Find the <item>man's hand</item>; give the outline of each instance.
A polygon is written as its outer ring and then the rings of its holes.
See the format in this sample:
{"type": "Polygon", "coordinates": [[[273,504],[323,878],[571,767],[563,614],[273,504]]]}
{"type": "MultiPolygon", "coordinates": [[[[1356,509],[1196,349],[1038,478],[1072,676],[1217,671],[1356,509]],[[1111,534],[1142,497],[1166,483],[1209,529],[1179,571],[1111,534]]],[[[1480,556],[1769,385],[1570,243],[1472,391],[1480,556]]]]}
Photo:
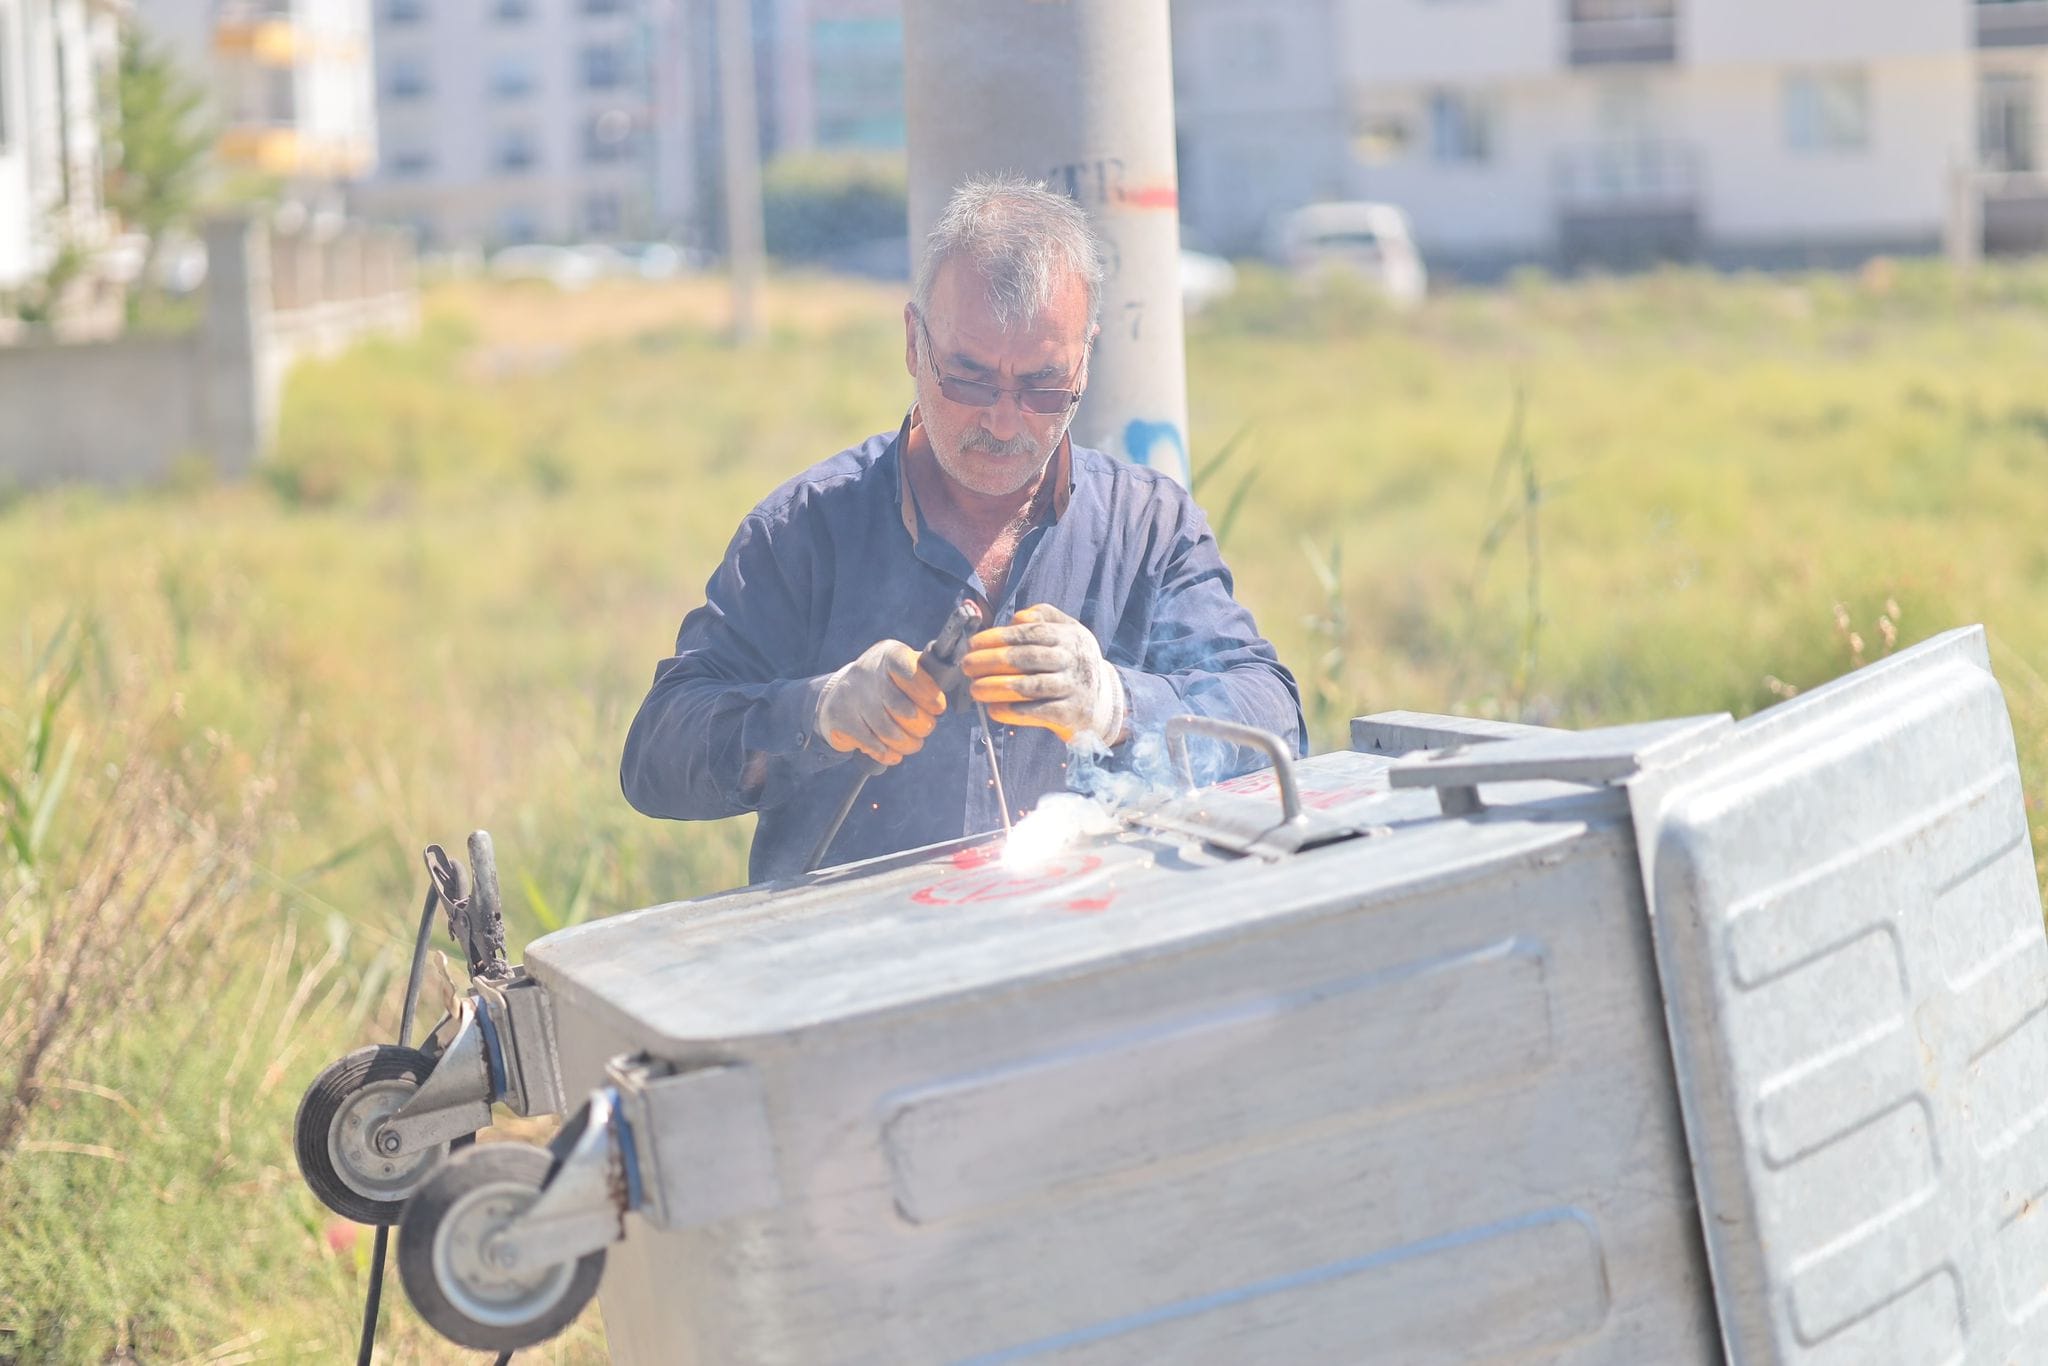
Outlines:
{"type": "Polygon", "coordinates": [[[891,767],[920,748],[946,707],[945,696],[931,676],[920,669],[918,653],[902,641],[881,640],[828,678],[820,694],[814,728],[835,750],[860,752],[879,763],[891,767]]]}
{"type": "Polygon", "coordinates": [[[1070,743],[1077,734],[1090,733],[1109,746],[1120,742],[1127,716],[1122,680],[1104,658],[1092,632],[1055,607],[1040,603],[1017,612],[1010,625],[984,630],[971,637],[960,667],[971,682],[970,694],[976,701],[988,704],[990,717],[1008,724],[1048,728],[1070,743]]]}

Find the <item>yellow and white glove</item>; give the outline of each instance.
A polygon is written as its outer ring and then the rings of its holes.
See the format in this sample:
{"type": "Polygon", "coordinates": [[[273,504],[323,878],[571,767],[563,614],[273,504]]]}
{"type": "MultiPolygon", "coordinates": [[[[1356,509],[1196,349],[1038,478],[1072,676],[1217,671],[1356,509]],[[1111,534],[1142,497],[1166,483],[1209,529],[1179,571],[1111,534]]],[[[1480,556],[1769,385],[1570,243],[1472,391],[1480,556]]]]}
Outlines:
{"type": "Polygon", "coordinates": [[[920,749],[946,707],[946,697],[931,676],[919,668],[919,652],[899,640],[880,640],[827,679],[819,695],[814,728],[836,751],[858,751],[887,767],[920,749]]]}
{"type": "Polygon", "coordinates": [[[1050,604],[1038,604],[1018,611],[1009,625],[982,630],[970,638],[960,669],[971,681],[970,696],[988,705],[990,718],[1007,724],[1048,728],[1070,743],[1078,734],[1091,734],[1112,747],[1122,739],[1127,707],[1121,676],[1106,661],[1094,636],[1087,628],[1050,604]]]}

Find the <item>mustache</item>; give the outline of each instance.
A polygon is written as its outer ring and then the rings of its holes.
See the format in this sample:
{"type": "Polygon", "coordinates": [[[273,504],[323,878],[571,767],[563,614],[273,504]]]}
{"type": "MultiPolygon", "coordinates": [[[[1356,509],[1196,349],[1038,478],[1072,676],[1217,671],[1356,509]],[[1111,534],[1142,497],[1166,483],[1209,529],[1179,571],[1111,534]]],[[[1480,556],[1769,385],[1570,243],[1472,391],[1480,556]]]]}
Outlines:
{"type": "Polygon", "coordinates": [[[1040,447],[1030,434],[1022,433],[1006,441],[997,439],[984,430],[977,429],[968,433],[961,438],[960,445],[962,450],[1004,457],[1012,457],[1037,453],[1040,447]]]}

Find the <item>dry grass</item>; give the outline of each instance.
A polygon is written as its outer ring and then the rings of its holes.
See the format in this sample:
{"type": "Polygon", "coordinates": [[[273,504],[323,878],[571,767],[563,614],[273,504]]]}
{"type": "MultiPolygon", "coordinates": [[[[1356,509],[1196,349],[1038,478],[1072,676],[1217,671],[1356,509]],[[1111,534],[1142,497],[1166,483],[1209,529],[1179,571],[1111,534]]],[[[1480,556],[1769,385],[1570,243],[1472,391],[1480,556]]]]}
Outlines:
{"type": "MultiPolygon", "coordinates": [[[[353,1344],[370,1243],[316,1206],[291,1166],[288,1130],[298,1092],[328,1058],[395,1029],[400,964],[420,898],[418,846],[494,831],[517,945],[552,922],[730,886],[743,874],[746,823],[682,828],[639,819],[617,796],[617,749],[632,709],[743,510],[786,474],[896,420],[906,397],[895,292],[842,283],[778,281],[762,348],[742,356],[722,343],[723,286],[692,280],[579,293],[454,283],[434,293],[418,341],[370,346],[292,376],[277,456],[257,481],[120,496],[64,489],[0,505],[0,617],[26,634],[0,643],[0,767],[24,794],[0,801],[0,1101],[13,1117],[0,1183],[0,1360],[332,1360],[353,1344]],[[37,721],[50,676],[40,647],[68,617],[99,626],[55,730],[37,721]],[[26,860],[13,844],[75,737],[71,784],[26,860]]],[[[2016,723],[2029,791],[2048,795],[2047,480],[2048,267],[2007,267],[1964,282],[1917,263],[1863,276],[1723,280],[1688,273],[1449,295],[1402,319],[1336,294],[1305,302],[1260,276],[1190,332],[1193,445],[1199,461],[1241,429],[1246,442],[1206,499],[1242,498],[1225,542],[1241,594],[1310,687],[1319,744],[1340,743],[1345,716],[1400,706],[1587,724],[1759,706],[1950,625],[1985,620],[2016,723]]],[[[386,1296],[386,1361],[444,1360],[392,1284],[386,1296]]],[[[595,1360],[598,1332],[587,1324],[537,1359],[595,1360]]]]}

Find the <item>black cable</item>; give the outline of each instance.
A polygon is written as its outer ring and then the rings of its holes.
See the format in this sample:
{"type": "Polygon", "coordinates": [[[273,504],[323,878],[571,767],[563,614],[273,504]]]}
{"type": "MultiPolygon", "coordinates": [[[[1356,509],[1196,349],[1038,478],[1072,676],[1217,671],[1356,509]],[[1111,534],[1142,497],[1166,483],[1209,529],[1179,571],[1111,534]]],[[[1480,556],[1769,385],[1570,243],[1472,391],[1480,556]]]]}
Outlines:
{"type": "Polygon", "coordinates": [[[400,1047],[410,1047],[410,1035],[415,1018],[418,995],[422,984],[425,954],[431,933],[433,912],[440,894],[431,877],[416,938],[402,1012],[398,1042],[400,1047]]]}
{"type": "Polygon", "coordinates": [[[375,1334],[381,1296],[381,1288],[390,1226],[377,1225],[357,1366],[371,1366],[375,1334]]]}
{"type": "MultiPolygon", "coordinates": [[[[410,968],[397,1042],[401,1048],[409,1047],[419,993],[422,983],[425,953],[431,932],[432,919],[438,898],[437,889],[431,878],[423,907],[410,968]]],[[[390,1226],[381,1224],[376,1227],[357,1366],[371,1366],[389,1240],[390,1226]]]]}

